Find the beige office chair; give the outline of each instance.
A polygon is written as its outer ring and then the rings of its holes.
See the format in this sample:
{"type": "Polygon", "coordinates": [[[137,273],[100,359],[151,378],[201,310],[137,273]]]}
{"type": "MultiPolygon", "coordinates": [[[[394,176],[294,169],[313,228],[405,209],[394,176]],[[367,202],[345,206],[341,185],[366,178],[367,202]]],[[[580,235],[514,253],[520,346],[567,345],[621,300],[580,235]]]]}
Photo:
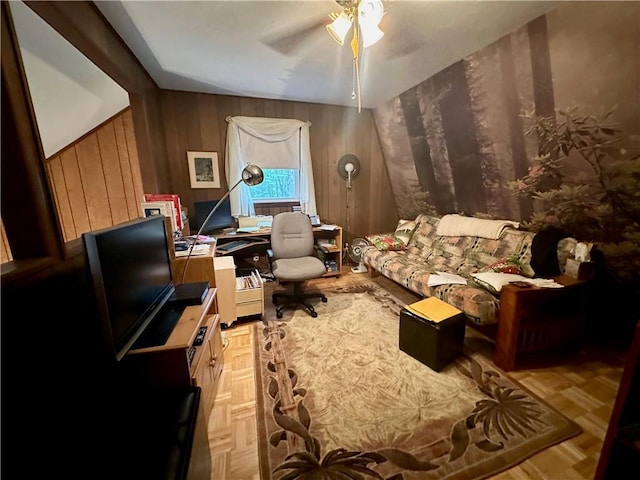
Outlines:
{"type": "Polygon", "coordinates": [[[318,317],[313,305],[307,300],[314,298],[320,298],[323,302],[327,302],[326,296],[318,292],[303,292],[303,283],[308,280],[321,277],[326,271],[325,265],[315,254],[313,229],[309,218],[306,214],[298,212],[283,212],[273,217],[271,229],[271,247],[267,252],[271,271],[275,279],[280,283],[293,284],[291,292],[275,292],[272,296],[273,303],[276,307],[277,318],[282,318],[284,307],[291,306],[295,308],[299,305],[303,305],[312,317],[318,317]],[[278,305],[278,301],[282,299],[284,303],[278,305]]]}

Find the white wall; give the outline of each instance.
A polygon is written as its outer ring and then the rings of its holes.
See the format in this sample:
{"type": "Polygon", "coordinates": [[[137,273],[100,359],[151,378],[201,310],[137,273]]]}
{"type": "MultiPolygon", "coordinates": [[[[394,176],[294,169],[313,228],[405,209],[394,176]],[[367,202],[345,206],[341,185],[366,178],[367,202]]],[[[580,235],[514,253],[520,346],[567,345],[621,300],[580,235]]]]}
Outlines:
{"type": "Polygon", "coordinates": [[[50,157],[129,105],[128,93],[97,67],[22,2],[13,1],[9,3],[16,30],[45,157],[50,157]]]}

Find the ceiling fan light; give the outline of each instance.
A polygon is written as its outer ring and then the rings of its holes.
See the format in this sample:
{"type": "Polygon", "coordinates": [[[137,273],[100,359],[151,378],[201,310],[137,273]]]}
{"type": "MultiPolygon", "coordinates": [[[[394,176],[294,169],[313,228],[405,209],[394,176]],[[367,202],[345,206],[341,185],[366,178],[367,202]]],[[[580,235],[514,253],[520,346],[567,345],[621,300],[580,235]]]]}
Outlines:
{"type": "Polygon", "coordinates": [[[352,26],[352,22],[348,15],[343,11],[334,19],[332,23],[326,26],[326,28],[331,37],[340,45],[343,45],[345,38],[352,26]]]}
{"type": "Polygon", "coordinates": [[[366,48],[374,44],[380,40],[384,36],[384,32],[379,29],[377,25],[369,25],[361,24],[360,27],[363,44],[362,42],[363,48],[366,48]]]}
{"type": "Polygon", "coordinates": [[[381,0],[364,0],[359,2],[358,7],[358,19],[359,23],[377,27],[380,23],[384,14],[384,8],[381,0]]]}

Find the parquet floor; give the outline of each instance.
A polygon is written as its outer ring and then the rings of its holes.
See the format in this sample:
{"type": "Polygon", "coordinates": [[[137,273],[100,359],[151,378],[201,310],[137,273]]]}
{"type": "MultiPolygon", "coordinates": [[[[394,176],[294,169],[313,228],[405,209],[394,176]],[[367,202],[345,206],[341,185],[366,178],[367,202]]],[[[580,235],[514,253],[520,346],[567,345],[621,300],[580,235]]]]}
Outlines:
{"type": "MultiPolygon", "coordinates": [[[[540,452],[522,463],[492,478],[492,480],[568,480],[593,479],[624,365],[625,351],[619,349],[586,347],[564,359],[556,359],[551,366],[540,365],[511,372],[513,378],[581,425],[584,433],[569,440],[540,452]]],[[[231,327],[223,331],[227,345],[224,354],[224,367],[208,428],[212,457],[212,480],[259,480],[258,465],[252,324],[256,320],[237,322],[231,327]]],[[[340,277],[314,281],[318,289],[367,281],[373,281],[386,288],[408,304],[418,298],[381,276],[371,279],[368,274],[353,274],[346,268],[340,277]]],[[[466,343],[491,358],[491,343],[468,328],[466,343]]],[[[266,316],[276,316],[270,301],[272,289],[279,288],[275,282],[266,282],[265,287],[266,316]]]]}

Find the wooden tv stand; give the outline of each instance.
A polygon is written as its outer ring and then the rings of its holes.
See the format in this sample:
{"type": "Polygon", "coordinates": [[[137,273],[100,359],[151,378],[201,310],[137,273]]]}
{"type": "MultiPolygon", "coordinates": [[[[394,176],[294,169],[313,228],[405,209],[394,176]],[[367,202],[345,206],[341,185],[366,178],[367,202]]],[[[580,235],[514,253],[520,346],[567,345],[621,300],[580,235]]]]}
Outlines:
{"type": "Polygon", "coordinates": [[[192,387],[201,387],[201,392],[199,410],[188,473],[188,479],[204,479],[209,480],[211,463],[207,431],[209,419],[215,398],[219,378],[222,371],[224,361],[220,322],[216,304],[217,288],[210,288],[202,304],[185,307],[173,330],[165,343],[161,345],[131,350],[124,358],[128,372],[137,382],[154,387],[177,389],[184,389],[192,387]],[[201,327],[207,327],[202,343],[198,347],[194,343],[201,327]]]}

